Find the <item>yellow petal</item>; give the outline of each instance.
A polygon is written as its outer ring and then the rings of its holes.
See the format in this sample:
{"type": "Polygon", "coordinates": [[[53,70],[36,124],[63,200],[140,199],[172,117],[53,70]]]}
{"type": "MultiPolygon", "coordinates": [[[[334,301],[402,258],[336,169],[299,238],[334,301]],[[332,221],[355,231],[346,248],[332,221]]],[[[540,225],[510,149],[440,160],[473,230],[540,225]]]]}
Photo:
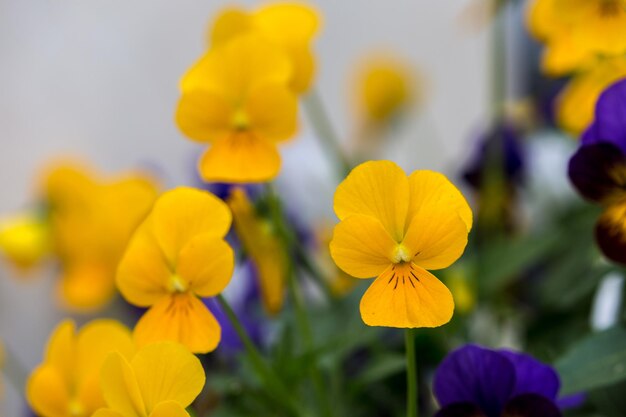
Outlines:
{"type": "Polygon", "coordinates": [[[376,218],[370,216],[356,214],[348,217],[341,221],[335,228],[333,237],[330,243],[330,253],[337,266],[347,273],[358,278],[369,278],[380,275],[392,262],[392,257],[397,244],[376,218]]]}
{"type": "Polygon", "coordinates": [[[454,303],[451,293],[445,285],[429,272],[412,264],[397,264],[387,270],[373,282],[364,295],[360,304],[361,317],[367,325],[402,328],[437,327],[446,323],[451,319],[454,308],[454,303]]]}
{"type": "Polygon", "coordinates": [[[187,89],[183,93],[179,101],[176,113],[176,122],[181,131],[189,138],[201,142],[214,142],[228,135],[232,129],[232,119],[234,110],[234,106],[218,93],[203,89],[187,89]]]}
{"type": "Polygon", "coordinates": [[[171,341],[181,343],[194,353],[206,353],[214,350],[219,343],[221,336],[221,329],[216,319],[199,299],[188,293],[183,294],[177,294],[164,298],[149,309],[138,322],[134,330],[134,336],[138,345],[143,346],[150,343],[162,341],[171,341]]]}
{"type": "Polygon", "coordinates": [[[403,238],[408,207],[409,195],[409,183],[406,175],[400,167],[391,161],[369,161],[356,167],[337,188],[334,198],[334,209],[340,221],[353,214],[362,214],[374,217],[380,221],[385,229],[397,243],[401,242],[403,238]]]}
{"type": "Polygon", "coordinates": [[[228,284],[232,276],[234,265],[234,254],[232,249],[229,244],[222,239],[211,235],[203,234],[195,237],[183,248],[180,254],[177,269],[177,274],[187,282],[191,291],[202,297],[211,297],[220,293],[228,284]]]}
{"type": "Polygon", "coordinates": [[[310,88],[316,73],[316,65],[315,58],[310,50],[309,46],[291,46],[286,49],[286,52],[293,66],[293,73],[289,85],[292,91],[299,94],[305,93],[310,88]]]}
{"type": "Polygon", "coordinates": [[[104,397],[109,408],[118,412],[125,417],[145,417],[147,413],[144,401],[143,401],[134,371],[127,360],[119,352],[113,352],[108,355],[101,369],[101,385],[104,397]]]}
{"type": "Polygon", "coordinates": [[[35,412],[39,415],[47,417],[67,417],[70,399],[69,388],[63,374],[56,368],[50,365],[43,365],[34,370],[28,380],[26,388],[26,395],[28,402],[35,412]]]}
{"type": "Polygon", "coordinates": [[[253,23],[251,15],[245,11],[238,8],[228,8],[221,11],[217,17],[210,32],[210,41],[211,45],[219,45],[231,40],[235,37],[253,29],[253,23]]]}
{"type": "Polygon", "coordinates": [[[167,260],[151,232],[149,224],[145,224],[139,228],[129,244],[124,255],[121,260],[117,271],[116,282],[119,290],[128,301],[137,306],[147,307],[153,304],[168,294],[167,283],[173,272],[167,260]]]}
{"type": "Polygon", "coordinates": [[[605,59],[587,71],[577,74],[561,92],[558,96],[556,114],[558,124],[564,129],[576,136],[583,132],[593,120],[595,105],[598,98],[604,89],[614,82],[626,75],[626,58],[620,57],[605,59]]]}
{"type": "Polygon", "coordinates": [[[550,44],[544,51],[541,63],[542,71],[550,76],[556,77],[570,73],[577,69],[587,67],[592,64],[595,58],[594,54],[572,41],[570,37],[561,37],[550,44]]]}
{"type": "Polygon", "coordinates": [[[76,327],[72,320],[66,319],[58,325],[50,336],[46,350],[45,359],[45,363],[58,371],[68,387],[74,382],[75,368],[74,360],[76,353],[76,327]]]}
{"type": "Polygon", "coordinates": [[[244,132],[234,134],[214,144],[202,157],[199,163],[199,170],[203,180],[210,182],[218,181],[240,183],[269,181],[278,175],[281,164],[280,156],[274,144],[264,139],[244,132]]]}
{"type": "Polygon", "coordinates": [[[185,409],[179,403],[172,401],[169,401],[158,404],[157,406],[148,417],[189,417],[189,415],[185,409]]]}
{"type": "Polygon", "coordinates": [[[440,211],[441,217],[456,217],[455,214],[461,218],[467,227],[467,231],[471,230],[473,217],[472,212],[467,202],[459,190],[443,175],[433,171],[423,170],[415,171],[409,176],[410,194],[410,201],[407,228],[415,216],[418,216],[422,210],[431,211],[435,209],[440,211]]]}
{"type": "Polygon", "coordinates": [[[246,110],[249,116],[250,128],[254,134],[267,140],[274,141],[280,141],[288,139],[295,135],[297,127],[297,100],[295,95],[283,85],[277,84],[266,84],[252,91],[246,104],[246,110]]]}
{"type": "Polygon", "coordinates": [[[254,15],[254,23],[264,35],[268,37],[273,41],[286,45],[307,43],[315,36],[319,29],[320,21],[318,13],[311,7],[299,4],[292,3],[288,4],[273,4],[260,8],[254,15]]]}
{"type": "Polygon", "coordinates": [[[150,216],[151,226],[154,236],[170,265],[176,265],[179,254],[192,238],[201,234],[207,234],[220,238],[226,235],[231,226],[231,214],[226,204],[211,193],[187,187],[180,187],[164,193],[157,201],[150,216]]]}
{"type": "Polygon", "coordinates": [[[202,390],[205,382],[205,373],[199,360],[182,345],[170,342],[163,342],[148,345],[141,349],[133,359],[131,365],[135,373],[146,407],[149,412],[156,409],[159,404],[165,401],[173,401],[184,407],[189,406],[202,390]]]}
{"type": "Polygon", "coordinates": [[[413,256],[412,261],[424,269],[440,269],[448,267],[462,255],[468,240],[468,233],[466,224],[457,214],[447,212],[445,205],[439,203],[431,206],[429,210],[421,209],[413,219],[402,244],[413,256]]]}
{"type": "Polygon", "coordinates": [[[290,80],[292,72],[292,66],[286,54],[281,48],[255,33],[251,33],[236,37],[231,41],[211,49],[185,74],[181,82],[182,91],[187,91],[199,88],[216,93],[234,103],[245,101],[249,92],[262,85],[275,83],[280,84],[285,84],[290,80]]]}
{"type": "Polygon", "coordinates": [[[234,224],[236,233],[244,248],[245,253],[251,258],[258,277],[264,307],[268,313],[275,314],[281,310],[284,302],[285,283],[288,271],[288,260],[284,246],[276,234],[274,229],[268,220],[258,215],[254,207],[248,198],[244,190],[240,188],[234,188],[227,201],[233,213],[234,224]]]}
{"type": "Polygon", "coordinates": [[[22,214],[4,219],[0,221],[0,253],[19,268],[28,269],[40,263],[46,255],[50,254],[51,248],[51,238],[48,225],[45,221],[34,214],[22,214]]]}
{"type": "Polygon", "coordinates": [[[114,276],[113,270],[109,266],[96,261],[92,262],[86,260],[67,265],[60,282],[60,288],[63,301],[70,307],[81,310],[92,310],[100,308],[107,304],[113,297],[115,293],[114,276]]]}
{"type": "Polygon", "coordinates": [[[116,411],[109,409],[108,409],[103,408],[98,410],[91,416],[94,417],[128,417],[116,411]]]}

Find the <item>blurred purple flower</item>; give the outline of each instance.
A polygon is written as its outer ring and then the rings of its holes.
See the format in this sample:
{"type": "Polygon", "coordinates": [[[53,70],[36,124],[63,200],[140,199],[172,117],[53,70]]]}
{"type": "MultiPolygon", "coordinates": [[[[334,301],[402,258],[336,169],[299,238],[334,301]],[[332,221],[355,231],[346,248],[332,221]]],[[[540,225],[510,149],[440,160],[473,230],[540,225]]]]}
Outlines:
{"type": "Polygon", "coordinates": [[[559,377],[554,369],[525,354],[506,350],[493,350],[470,344],[456,350],[447,356],[436,371],[434,383],[434,393],[442,408],[435,417],[560,417],[561,413],[557,404],[557,395],[560,385],[559,377]]]}
{"type": "Polygon", "coordinates": [[[500,158],[502,158],[505,177],[508,184],[518,184],[523,181],[525,166],[525,162],[523,150],[518,133],[512,125],[507,123],[503,123],[497,125],[478,139],[477,146],[465,168],[462,171],[463,179],[471,186],[475,189],[480,189],[483,184],[484,177],[487,173],[490,151],[497,146],[501,148],[502,152],[500,158]]]}

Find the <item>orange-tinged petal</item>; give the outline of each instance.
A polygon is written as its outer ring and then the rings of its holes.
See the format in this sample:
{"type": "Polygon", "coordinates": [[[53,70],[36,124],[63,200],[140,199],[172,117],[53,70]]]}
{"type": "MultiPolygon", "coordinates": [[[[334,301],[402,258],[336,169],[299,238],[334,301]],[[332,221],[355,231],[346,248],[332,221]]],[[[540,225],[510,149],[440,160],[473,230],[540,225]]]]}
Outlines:
{"type": "Polygon", "coordinates": [[[467,231],[471,230],[473,217],[472,212],[466,200],[459,190],[442,174],[432,171],[424,170],[415,171],[409,176],[410,194],[410,201],[407,227],[410,225],[414,217],[419,216],[423,210],[430,212],[436,206],[439,211],[442,218],[459,216],[466,225],[467,231]]]}
{"type": "Polygon", "coordinates": [[[76,354],[76,326],[72,320],[66,319],[59,324],[54,330],[49,339],[46,350],[44,362],[57,370],[65,383],[68,388],[73,382],[75,374],[75,365],[73,360],[76,354]]]}
{"type": "Polygon", "coordinates": [[[214,182],[218,181],[240,183],[269,181],[277,176],[280,170],[281,162],[279,153],[274,143],[246,132],[234,133],[230,136],[215,143],[202,157],[199,163],[200,174],[205,181],[214,182]]]}
{"type": "Polygon", "coordinates": [[[143,417],[147,416],[145,404],[142,398],[135,374],[128,361],[119,352],[112,352],[107,357],[102,366],[100,377],[103,395],[109,408],[118,412],[125,417],[143,417]]]}
{"type": "Polygon", "coordinates": [[[117,286],[122,295],[131,303],[138,306],[147,307],[153,304],[168,294],[167,283],[173,273],[168,261],[151,232],[149,219],[144,225],[139,228],[130,242],[119,264],[116,279],[117,286]]]}
{"type": "Polygon", "coordinates": [[[202,390],[205,382],[205,373],[199,360],[186,348],[178,343],[162,342],[145,346],[136,355],[131,362],[147,411],[152,414],[159,404],[165,401],[173,401],[184,407],[189,406],[202,390]]]}
{"type": "Polygon", "coordinates": [[[180,187],[164,193],[157,201],[149,218],[154,236],[170,265],[176,265],[180,252],[194,236],[205,234],[221,238],[227,234],[231,224],[231,214],[226,204],[214,195],[208,192],[188,187],[180,187]]]}
{"type": "Polygon", "coordinates": [[[213,91],[202,89],[186,89],[181,95],[176,112],[176,122],[181,131],[188,137],[193,140],[201,142],[214,142],[228,135],[233,128],[232,123],[233,113],[235,108],[233,104],[228,102],[223,96],[213,91]]]}
{"type": "Polygon", "coordinates": [[[360,304],[360,308],[362,319],[367,325],[403,328],[432,327],[437,327],[446,323],[451,319],[454,308],[454,303],[451,293],[444,284],[426,270],[411,264],[405,263],[391,267],[375,280],[365,293],[360,304]]]}
{"type": "Polygon", "coordinates": [[[159,404],[152,412],[148,417],[189,417],[189,415],[185,409],[179,403],[172,401],[168,401],[159,404]]]}
{"type": "Polygon", "coordinates": [[[413,257],[411,261],[425,269],[440,269],[448,267],[462,255],[468,240],[468,233],[466,224],[456,213],[449,213],[445,204],[439,203],[429,207],[429,210],[421,209],[419,214],[413,218],[402,245],[407,248],[413,257]]]}
{"type": "Polygon", "coordinates": [[[250,128],[254,134],[267,140],[274,141],[280,141],[288,139],[295,135],[297,128],[297,100],[295,95],[283,85],[277,84],[266,84],[252,91],[246,104],[246,110],[249,118],[250,128]]]}
{"type": "Polygon", "coordinates": [[[222,239],[209,234],[204,234],[193,237],[181,251],[177,268],[177,274],[187,282],[191,291],[202,297],[211,297],[220,293],[228,284],[232,276],[234,265],[234,253],[230,245],[222,239]]]}
{"type": "Polygon", "coordinates": [[[391,237],[379,220],[371,216],[355,214],[348,217],[335,226],[333,237],[330,243],[330,253],[337,266],[347,273],[358,278],[371,278],[379,275],[391,264],[394,251],[398,245],[391,237]]]}
{"type": "Polygon", "coordinates": [[[67,417],[70,400],[69,387],[65,379],[65,376],[60,373],[58,369],[50,365],[44,365],[37,368],[31,375],[28,380],[26,388],[26,396],[30,405],[37,414],[46,417],[67,417]]]}
{"type": "Polygon", "coordinates": [[[596,57],[586,49],[571,41],[571,37],[562,37],[550,44],[543,52],[541,63],[542,71],[548,75],[556,77],[569,73],[579,68],[584,68],[592,65],[596,57]]]}
{"type": "Polygon", "coordinates": [[[405,173],[399,166],[390,161],[370,161],[357,166],[337,188],[334,198],[334,210],[340,221],[353,214],[362,214],[372,216],[379,220],[387,231],[396,242],[401,242],[403,237],[408,208],[409,195],[409,182],[405,173]]]}
{"type": "Polygon", "coordinates": [[[94,417],[128,417],[116,411],[109,409],[102,408],[98,410],[91,416],[94,417]]]}
{"type": "Polygon", "coordinates": [[[113,270],[107,265],[100,262],[79,261],[75,263],[67,265],[60,282],[60,290],[63,302],[69,307],[81,310],[93,310],[104,306],[112,299],[115,293],[114,274],[113,270]]]}
{"type": "Polygon", "coordinates": [[[171,341],[181,343],[194,353],[208,353],[216,348],[221,338],[221,329],[217,321],[204,304],[196,297],[188,293],[167,296],[150,308],[138,322],[134,331],[134,336],[138,345],[142,346],[150,343],[162,341],[171,341]]]}
{"type": "Polygon", "coordinates": [[[211,45],[218,45],[231,40],[235,37],[240,35],[253,29],[253,23],[251,15],[247,12],[238,8],[226,8],[218,15],[210,31],[210,41],[211,45]]]}

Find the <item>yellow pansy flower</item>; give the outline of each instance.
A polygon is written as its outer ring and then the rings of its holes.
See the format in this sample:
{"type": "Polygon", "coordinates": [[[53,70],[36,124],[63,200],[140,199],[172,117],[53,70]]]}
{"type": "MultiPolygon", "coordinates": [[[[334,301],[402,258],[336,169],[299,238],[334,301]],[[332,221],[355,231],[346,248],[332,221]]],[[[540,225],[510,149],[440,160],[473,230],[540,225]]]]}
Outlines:
{"type": "Polygon", "coordinates": [[[109,353],[114,351],[123,357],[130,358],[134,353],[134,346],[130,331],[118,322],[111,320],[95,320],[84,326],[77,332],[74,323],[70,320],[66,320],[59,324],[50,337],[43,362],[33,371],[28,380],[26,390],[27,400],[37,415],[44,417],[89,417],[105,404],[100,387],[100,370],[103,362],[109,353]]]}
{"type": "Polygon", "coordinates": [[[626,77],[626,57],[616,57],[602,60],[588,70],[578,73],[574,77],[559,95],[556,104],[556,116],[558,124],[568,132],[576,136],[582,133],[593,121],[596,102],[602,92],[610,85],[620,79],[626,77]]]}
{"type": "Polygon", "coordinates": [[[199,360],[183,346],[170,342],[162,342],[148,345],[139,350],[131,360],[118,353],[111,353],[104,362],[101,373],[101,385],[107,407],[98,410],[92,417],[190,417],[185,408],[191,404],[201,391],[205,382],[205,373],[199,360]]]}
{"type": "Polygon", "coordinates": [[[61,263],[62,277],[60,284],[60,291],[63,301],[71,307],[89,309],[101,307],[111,299],[115,292],[114,277],[117,264],[132,233],[149,210],[156,196],[156,186],[152,180],[142,175],[130,174],[115,179],[104,179],[79,164],[62,164],[50,168],[44,176],[41,187],[44,200],[49,211],[48,219],[53,251],[61,263]]]}
{"type": "Polygon", "coordinates": [[[413,78],[407,65],[398,60],[387,57],[371,57],[362,65],[358,79],[358,103],[366,120],[375,124],[386,122],[395,117],[407,107],[414,98],[413,78]]]}
{"type": "Polygon", "coordinates": [[[139,321],[134,330],[135,341],[140,345],[161,341],[175,341],[183,344],[193,352],[202,353],[214,350],[220,341],[221,329],[216,319],[198,297],[211,297],[220,293],[229,283],[233,271],[234,257],[232,248],[223,240],[231,225],[231,214],[225,203],[210,193],[186,187],[180,187],[165,193],[157,200],[151,212],[134,234],[119,265],[117,276],[118,288],[127,301],[135,305],[150,308],[139,321]]]}
{"type": "Polygon", "coordinates": [[[389,161],[370,161],[357,166],[338,187],[334,199],[334,208],[340,222],[335,228],[330,247],[331,255],[337,265],[348,274],[358,278],[377,277],[361,299],[360,309],[362,318],[367,325],[404,328],[435,327],[447,323],[452,317],[454,306],[452,295],[446,286],[427,270],[447,268],[463,254],[472,224],[472,212],[460,191],[441,174],[424,170],[412,172],[408,177],[400,167],[389,161]]]}
{"type": "Polygon", "coordinates": [[[316,230],[315,237],[318,249],[316,253],[316,257],[317,263],[323,271],[332,294],[336,296],[344,296],[350,293],[356,287],[357,281],[336,266],[332,259],[329,250],[329,245],[332,239],[333,227],[325,222],[316,230]]]}
{"type": "Polygon", "coordinates": [[[217,18],[210,32],[210,41],[213,46],[221,45],[245,34],[256,33],[282,49],[288,57],[293,68],[289,83],[293,91],[297,93],[303,93],[309,89],[315,74],[315,60],[311,51],[311,42],[319,30],[320,20],[316,11],[310,7],[303,4],[291,3],[278,3],[267,5],[256,11],[251,12],[238,8],[227,8],[217,18]]]}
{"type": "Polygon", "coordinates": [[[50,254],[51,246],[49,229],[46,221],[39,215],[32,213],[23,213],[0,220],[0,253],[6,257],[11,263],[21,270],[27,270],[41,263],[42,259],[50,254]]]}
{"type": "Polygon", "coordinates": [[[284,294],[288,269],[288,261],[286,252],[270,221],[258,215],[244,190],[240,188],[234,188],[227,200],[233,214],[235,230],[246,253],[252,261],[257,273],[264,308],[271,314],[279,312],[282,308],[284,300],[284,294]]]}
{"type": "Polygon", "coordinates": [[[181,131],[192,140],[212,144],[200,159],[198,169],[204,181],[242,182],[258,182],[270,180],[279,174],[281,162],[276,144],[294,136],[297,129],[297,99],[287,85],[292,72],[290,62],[282,51],[258,36],[245,35],[208,51],[184,77],[181,84],[182,94],[178,104],[176,120],[181,131]]]}
{"type": "Polygon", "coordinates": [[[554,75],[560,75],[589,65],[597,56],[617,56],[626,53],[626,0],[534,0],[530,6],[528,16],[528,25],[531,32],[534,36],[546,44],[546,49],[543,60],[544,71],[554,75]]]}

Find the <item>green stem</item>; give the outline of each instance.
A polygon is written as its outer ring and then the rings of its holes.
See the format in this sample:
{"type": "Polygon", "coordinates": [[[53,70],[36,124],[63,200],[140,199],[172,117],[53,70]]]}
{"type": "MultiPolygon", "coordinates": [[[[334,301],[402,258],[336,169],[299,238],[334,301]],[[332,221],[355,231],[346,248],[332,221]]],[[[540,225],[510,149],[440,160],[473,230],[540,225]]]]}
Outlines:
{"type": "Polygon", "coordinates": [[[220,293],[216,298],[242,342],[256,372],[265,382],[270,389],[275,393],[276,400],[283,404],[287,405],[296,416],[304,414],[299,409],[298,405],[293,400],[291,394],[280,379],[266,363],[252,341],[230,305],[220,293]]]}
{"type": "MultiPolygon", "coordinates": [[[[289,269],[287,274],[288,288],[294,307],[298,329],[302,335],[306,351],[312,353],[314,352],[314,344],[312,332],[310,324],[299,289],[295,274],[295,264],[292,257],[289,257],[289,269]]],[[[270,209],[273,222],[285,248],[288,249],[298,247],[295,243],[297,240],[291,231],[286,225],[280,201],[272,186],[268,184],[268,196],[270,204],[270,209]]],[[[332,410],[330,402],[322,376],[314,361],[310,361],[309,369],[315,390],[324,415],[328,417],[332,416],[332,410]]]]}
{"type": "Polygon", "coordinates": [[[343,148],[326,112],[320,96],[315,90],[311,90],[305,98],[303,102],[305,110],[311,121],[312,126],[317,137],[321,140],[324,147],[334,160],[337,165],[339,178],[342,179],[351,171],[352,165],[343,148]]]}
{"type": "Polygon", "coordinates": [[[418,403],[417,368],[415,350],[415,338],[414,329],[406,329],[405,334],[405,344],[407,363],[407,417],[416,417],[419,415],[418,408],[418,403]]]}

